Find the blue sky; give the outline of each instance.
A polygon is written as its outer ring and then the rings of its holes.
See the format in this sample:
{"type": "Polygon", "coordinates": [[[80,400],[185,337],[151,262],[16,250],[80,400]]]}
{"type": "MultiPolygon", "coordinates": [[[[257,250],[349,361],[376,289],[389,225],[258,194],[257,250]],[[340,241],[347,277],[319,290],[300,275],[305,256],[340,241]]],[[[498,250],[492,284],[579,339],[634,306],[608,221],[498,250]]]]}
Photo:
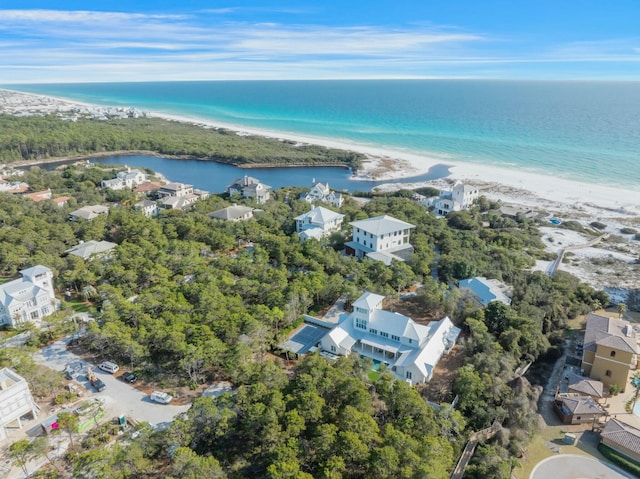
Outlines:
{"type": "Polygon", "coordinates": [[[61,82],[246,79],[397,78],[516,78],[539,79],[609,79],[640,80],[640,0],[408,0],[240,1],[236,2],[145,0],[1,0],[0,5],[0,84],[61,82]]]}

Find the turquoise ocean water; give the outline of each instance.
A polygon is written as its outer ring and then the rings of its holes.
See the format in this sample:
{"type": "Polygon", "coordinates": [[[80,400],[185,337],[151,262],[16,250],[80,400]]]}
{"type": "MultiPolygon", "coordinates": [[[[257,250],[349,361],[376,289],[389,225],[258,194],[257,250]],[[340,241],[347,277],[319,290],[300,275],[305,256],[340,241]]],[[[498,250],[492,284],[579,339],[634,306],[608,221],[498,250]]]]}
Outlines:
{"type": "Polygon", "coordinates": [[[446,160],[486,164],[546,174],[584,182],[611,185],[634,189],[640,185],[640,82],[579,82],[440,80],[338,80],[332,81],[261,81],[171,82],[11,85],[7,88],[109,106],[120,105],[242,126],[322,138],[432,156],[446,160]]]}

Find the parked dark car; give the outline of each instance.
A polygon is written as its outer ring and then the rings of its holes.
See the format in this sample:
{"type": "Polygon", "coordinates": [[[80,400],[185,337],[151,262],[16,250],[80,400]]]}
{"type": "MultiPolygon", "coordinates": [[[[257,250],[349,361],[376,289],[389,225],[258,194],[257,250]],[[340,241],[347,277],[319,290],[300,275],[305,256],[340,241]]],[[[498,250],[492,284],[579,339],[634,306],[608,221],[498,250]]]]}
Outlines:
{"type": "Polygon", "coordinates": [[[130,372],[124,372],[122,375],[122,379],[126,382],[133,384],[134,383],[137,381],[137,377],[134,373],[130,372]]]}
{"type": "Polygon", "coordinates": [[[93,378],[90,382],[97,392],[99,392],[103,391],[106,387],[106,386],[102,380],[98,378],[93,378]]]}

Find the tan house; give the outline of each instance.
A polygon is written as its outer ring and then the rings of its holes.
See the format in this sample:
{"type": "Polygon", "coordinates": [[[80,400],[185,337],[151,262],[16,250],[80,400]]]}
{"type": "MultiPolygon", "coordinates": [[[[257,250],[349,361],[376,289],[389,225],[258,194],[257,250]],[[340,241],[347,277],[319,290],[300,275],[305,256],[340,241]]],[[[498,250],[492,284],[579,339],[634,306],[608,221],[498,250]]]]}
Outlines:
{"type": "Polygon", "coordinates": [[[637,463],[640,463],[640,430],[628,424],[614,418],[612,418],[607,423],[601,433],[601,443],[628,457],[637,463]]]}
{"type": "Polygon", "coordinates": [[[616,383],[624,393],[628,381],[629,372],[636,368],[639,349],[636,334],[629,322],[623,320],[590,313],[587,318],[582,362],[581,367],[585,376],[601,381],[606,388],[616,383]]]}
{"type": "Polygon", "coordinates": [[[564,424],[571,424],[573,425],[587,423],[591,423],[606,415],[606,411],[590,396],[584,396],[574,393],[561,393],[556,395],[554,402],[554,408],[564,424]]]}

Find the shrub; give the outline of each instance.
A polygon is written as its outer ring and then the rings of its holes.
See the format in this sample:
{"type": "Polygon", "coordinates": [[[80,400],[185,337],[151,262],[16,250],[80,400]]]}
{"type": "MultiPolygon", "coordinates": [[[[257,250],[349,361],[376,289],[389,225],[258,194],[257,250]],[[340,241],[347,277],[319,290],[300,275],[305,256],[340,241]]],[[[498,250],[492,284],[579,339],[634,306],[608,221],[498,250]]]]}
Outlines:
{"type": "Polygon", "coordinates": [[[633,228],[627,227],[625,227],[620,229],[620,233],[625,234],[637,234],[637,230],[633,228]]]}
{"type": "Polygon", "coordinates": [[[633,474],[637,477],[640,477],[640,465],[625,456],[622,455],[610,447],[604,444],[600,443],[598,446],[598,450],[610,461],[625,470],[633,474]]]}
{"type": "Polygon", "coordinates": [[[603,223],[596,221],[592,222],[589,225],[596,229],[601,230],[605,229],[607,225],[603,223]]]}

